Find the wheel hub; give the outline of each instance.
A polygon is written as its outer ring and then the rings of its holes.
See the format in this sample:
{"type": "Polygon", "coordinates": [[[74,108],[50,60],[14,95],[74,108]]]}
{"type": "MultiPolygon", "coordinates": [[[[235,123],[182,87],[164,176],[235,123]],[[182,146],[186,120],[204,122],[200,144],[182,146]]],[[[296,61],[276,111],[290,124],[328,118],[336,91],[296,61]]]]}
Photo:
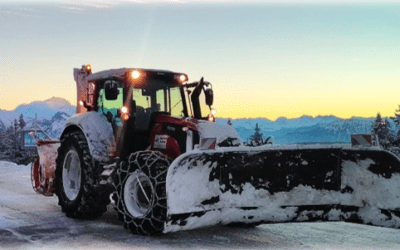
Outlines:
{"type": "Polygon", "coordinates": [[[137,170],[129,176],[124,185],[124,195],[123,199],[127,209],[130,214],[134,217],[138,218],[146,216],[149,212],[153,206],[154,200],[154,196],[155,192],[152,184],[148,176],[142,172],[137,170]]]}
{"type": "Polygon", "coordinates": [[[67,154],[64,161],[63,168],[62,178],[64,191],[68,199],[72,201],[76,199],[79,193],[81,185],[81,166],[79,157],[76,151],[74,150],[70,150],[67,154]]]}

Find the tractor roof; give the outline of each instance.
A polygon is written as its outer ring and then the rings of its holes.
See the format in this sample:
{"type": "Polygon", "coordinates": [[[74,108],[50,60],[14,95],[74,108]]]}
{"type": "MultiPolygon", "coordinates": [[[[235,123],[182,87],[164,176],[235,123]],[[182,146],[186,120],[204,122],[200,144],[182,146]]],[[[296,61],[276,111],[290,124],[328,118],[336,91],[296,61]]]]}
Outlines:
{"type": "Polygon", "coordinates": [[[120,68],[118,69],[114,69],[106,70],[95,73],[88,75],[87,80],[90,81],[95,81],[104,80],[112,78],[120,79],[124,79],[126,73],[132,71],[137,70],[141,72],[145,72],[152,75],[161,75],[159,76],[166,75],[172,75],[179,74],[174,72],[165,70],[146,69],[134,68],[120,68]]]}

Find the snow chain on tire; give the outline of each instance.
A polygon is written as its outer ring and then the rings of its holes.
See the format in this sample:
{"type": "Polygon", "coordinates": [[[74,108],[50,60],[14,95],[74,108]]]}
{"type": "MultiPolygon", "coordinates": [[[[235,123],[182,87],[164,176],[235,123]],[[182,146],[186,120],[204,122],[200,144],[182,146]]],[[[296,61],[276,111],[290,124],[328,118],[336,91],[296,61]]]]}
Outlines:
{"type": "Polygon", "coordinates": [[[124,227],[139,235],[152,235],[162,233],[165,225],[167,214],[166,183],[166,175],[171,162],[167,157],[156,151],[143,151],[134,153],[129,156],[128,161],[124,161],[120,163],[119,167],[114,176],[114,180],[115,190],[113,196],[119,220],[124,221],[124,227]],[[132,202],[134,204],[126,204],[127,200],[132,202]]]}
{"type": "Polygon", "coordinates": [[[100,184],[100,178],[99,171],[92,160],[86,139],[81,131],[73,131],[66,134],[61,140],[61,145],[58,149],[58,155],[56,161],[57,166],[55,179],[56,193],[59,199],[59,204],[67,217],[84,219],[88,219],[100,217],[103,213],[107,211],[107,206],[110,202],[109,198],[111,191],[110,189],[100,184]],[[72,196],[67,194],[64,188],[66,184],[63,184],[63,169],[69,155],[73,155],[79,162],[80,169],[78,178],[81,179],[79,183],[74,184],[78,186],[76,193],[72,196]]]}

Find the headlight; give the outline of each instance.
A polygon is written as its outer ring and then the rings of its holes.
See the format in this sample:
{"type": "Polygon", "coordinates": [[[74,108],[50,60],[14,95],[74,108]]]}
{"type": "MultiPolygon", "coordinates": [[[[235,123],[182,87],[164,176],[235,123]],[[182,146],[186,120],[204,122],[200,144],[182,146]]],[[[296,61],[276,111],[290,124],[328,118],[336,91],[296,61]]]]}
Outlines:
{"type": "Polygon", "coordinates": [[[122,106],[124,107],[121,107],[121,113],[125,114],[128,113],[128,108],[126,106],[122,106]]]}
{"type": "Polygon", "coordinates": [[[125,113],[123,114],[122,114],[121,118],[123,121],[127,121],[129,119],[129,115],[125,113]]]}

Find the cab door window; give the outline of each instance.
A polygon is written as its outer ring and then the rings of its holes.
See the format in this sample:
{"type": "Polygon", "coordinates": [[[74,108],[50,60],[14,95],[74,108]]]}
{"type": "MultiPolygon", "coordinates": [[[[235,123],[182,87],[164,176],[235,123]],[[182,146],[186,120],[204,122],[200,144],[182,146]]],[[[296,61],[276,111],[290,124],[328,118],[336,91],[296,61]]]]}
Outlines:
{"type": "Polygon", "coordinates": [[[121,83],[117,81],[112,80],[108,80],[104,82],[103,86],[100,87],[98,99],[97,103],[98,109],[98,113],[103,114],[101,115],[106,115],[109,111],[113,116],[115,119],[117,116],[118,111],[123,105],[123,88],[121,83]],[[105,86],[108,84],[115,84],[117,85],[118,93],[117,99],[113,100],[108,100],[106,97],[105,90],[105,86]]]}
{"type": "Polygon", "coordinates": [[[141,89],[132,89],[132,99],[135,101],[136,105],[136,111],[135,128],[138,130],[146,130],[150,129],[148,127],[150,122],[151,110],[151,95],[143,95],[143,90],[141,89]]]}

